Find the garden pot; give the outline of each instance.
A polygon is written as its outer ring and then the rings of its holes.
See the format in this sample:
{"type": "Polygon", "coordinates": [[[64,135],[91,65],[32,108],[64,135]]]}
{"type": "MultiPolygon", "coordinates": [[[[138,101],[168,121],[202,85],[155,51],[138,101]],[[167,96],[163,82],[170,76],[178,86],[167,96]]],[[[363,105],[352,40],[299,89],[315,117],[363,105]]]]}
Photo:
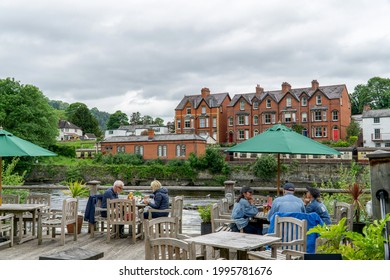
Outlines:
{"type": "MultiPolygon", "coordinates": [[[[78,230],[77,234],[80,234],[81,232],[82,225],[83,223],[83,215],[78,215],[78,221],[77,219],[78,226],[78,230]]],[[[73,234],[74,230],[74,225],[72,224],[68,224],[67,227],[67,233],[69,234],[73,234]]]]}
{"type": "Polygon", "coordinates": [[[362,234],[363,230],[363,229],[366,225],[366,223],[362,222],[353,222],[353,232],[356,232],[362,234]]]}
{"type": "Polygon", "coordinates": [[[201,235],[203,235],[211,233],[212,231],[211,223],[206,223],[202,222],[201,225],[201,235]]]}

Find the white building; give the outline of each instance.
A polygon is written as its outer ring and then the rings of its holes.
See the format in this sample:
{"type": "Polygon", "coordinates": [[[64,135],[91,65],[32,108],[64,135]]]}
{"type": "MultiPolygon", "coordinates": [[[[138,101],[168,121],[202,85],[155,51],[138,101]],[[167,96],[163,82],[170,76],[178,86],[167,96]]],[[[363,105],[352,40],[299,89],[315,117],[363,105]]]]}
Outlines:
{"type": "Polygon", "coordinates": [[[143,134],[147,135],[148,129],[153,129],[156,135],[157,134],[167,134],[169,133],[168,128],[167,126],[161,126],[155,125],[151,124],[153,125],[125,125],[121,126],[117,129],[107,130],[105,132],[105,139],[116,136],[139,136],[143,134]]]}
{"type": "Polygon", "coordinates": [[[64,120],[60,120],[58,124],[59,134],[57,137],[57,141],[65,141],[76,140],[80,138],[83,134],[83,132],[81,128],[75,125],[68,121],[64,120]]]}
{"type": "Polygon", "coordinates": [[[374,147],[378,148],[383,147],[390,147],[390,109],[373,110],[367,109],[369,110],[364,110],[362,116],[363,143],[363,147],[374,147]]]}

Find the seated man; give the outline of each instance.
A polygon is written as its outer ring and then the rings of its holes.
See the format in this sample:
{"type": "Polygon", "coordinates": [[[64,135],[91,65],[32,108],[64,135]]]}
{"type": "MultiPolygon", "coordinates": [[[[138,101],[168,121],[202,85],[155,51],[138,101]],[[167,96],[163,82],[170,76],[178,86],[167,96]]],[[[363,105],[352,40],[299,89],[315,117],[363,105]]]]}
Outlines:
{"type": "MultiPolygon", "coordinates": [[[[113,187],[109,188],[104,192],[102,202],[102,208],[107,208],[107,199],[117,199],[120,192],[123,190],[124,184],[121,180],[118,180],[114,182],[113,187]]],[[[124,227],[123,225],[119,225],[119,230],[120,236],[121,238],[125,238],[124,233],[123,235],[124,227]]],[[[102,211],[101,214],[102,217],[107,217],[107,211],[102,211]]]]}

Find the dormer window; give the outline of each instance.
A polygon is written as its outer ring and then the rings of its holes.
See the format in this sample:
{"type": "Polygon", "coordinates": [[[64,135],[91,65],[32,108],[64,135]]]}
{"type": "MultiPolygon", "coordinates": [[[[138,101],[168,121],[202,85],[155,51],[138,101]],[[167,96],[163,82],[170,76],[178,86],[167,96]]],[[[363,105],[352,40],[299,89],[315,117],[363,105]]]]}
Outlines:
{"type": "Polygon", "coordinates": [[[291,97],[287,97],[286,100],[286,107],[291,107],[291,97]]]}
{"type": "Polygon", "coordinates": [[[271,99],[267,99],[266,102],[266,108],[271,108],[271,99]]]}
{"type": "Polygon", "coordinates": [[[306,96],[302,96],[301,101],[301,106],[307,106],[307,97],[306,96]]]}
{"type": "Polygon", "coordinates": [[[201,108],[201,112],[202,114],[206,114],[206,106],[202,106],[201,108]]]}
{"type": "Polygon", "coordinates": [[[321,95],[317,95],[316,98],[316,105],[321,105],[322,103],[322,99],[321,95]]]}
{"type": "Polygon", "coordinates": [[[186,110],[186,114],[191,114],[191,107],[187,107],[186,110]]]}
{"type": "Polygon", "coordinates": [[[254,101],[253,104],[253,109],[258,109],[258,101],[254,101]]]}
{"type": "Polygon", "coordinates": [[[240,110],[242,110],[242,112],[245,108],[245,103],[242,99],[240,102],[240,110]]]}

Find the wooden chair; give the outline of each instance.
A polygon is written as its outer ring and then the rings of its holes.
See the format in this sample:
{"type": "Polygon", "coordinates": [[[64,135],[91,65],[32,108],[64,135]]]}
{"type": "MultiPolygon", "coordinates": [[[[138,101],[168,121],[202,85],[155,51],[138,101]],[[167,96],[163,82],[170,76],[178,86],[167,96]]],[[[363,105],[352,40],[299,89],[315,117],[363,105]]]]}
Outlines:
{"type": "Polygon", "coordinates": [[[268,198],[267,196],[259,195],[252,195],[252,196],[255,201],[255,205],[264,205],[264,204],[268,203],[268,198]]]}
{"type": "MultiPolygon", "coordinates": [[[[42,219],[46,219],[49,218],[50,212],[51,200],[51,196],[50,194],[42,193],[37,193],[35,194],[29,194],[26,198],[25,203],[28,204],[42,204],[46,205],[41,210],[42,219]]],[[[26,233],[27,227],[27,223],[31,223],[33,218],[32,214],[28,212],[23,214],[24,229],[26,233]]]]}
{"type": "Polygon", "coordinates": [[[143,209],[137,209],[135,199],[112,199],[107,201],[107,242],[109,242],[111,237],[111,230],[113,230],[113,234],[115,234],[118,238],[119,234],[118,226],[121,225],[131,227],[132,241],[134,243],[136,242],[136,238],[141,237],[143,240],[143,233],[142,226],[144,221],[143,214],[143,209]]]}
{"type": "Polygon", "coordinates": [[[332,224],[337,224],[341,219],[345,217],[346,219],[346,226],[347,224],[349,230],[352,231],[353,225],[353,208],[352,204],[347,204],[349,203],[335,201],[334,206],[334,212],[332,222],[332,224]]]}
{"type": "Polygon", "coordinates": [[[194,245],[178,239],[169,237],[164,237],[162,238],[151,239],[148,244],[149,244],[149,249],[147,254],[145,251],[145,259],[148,260],[195,260],[196,258],[195,249],[194,245]]]}
{"type": "Polygon", "coordinates": [[[0,216],[0,236],[1,234],[0,241],[0,246],[6,245],[7,243],[11,247],[13,246],[14,226],[14,215],[12,214],[6,214],[8,215],[0,216]]]}
{"type": "Polygon", "coordinates": [[[273,243],[270,250],[258,251],[252,251],[248,252],[248,259],[256,260],[260,259],[271,260],[275,260],[298,259],[303,258],[303,254],[306,253],[307,231],[307,220],[301,220],[291,217],[283,217],[275,216],[275,233],[267,235],[271,236],[275,236],[283,238],[280,242],[273,243]]]}
{"type": "Polygon", "coordinates": [[[230,216],[232,211],[231,211],[228,200],[227,198],[223,198],[219,201],[220,203],[220,213],[221,215],[230,216]]]}
{"type": "Polygon", "coordinates": [[[15,194],[2,194],[2,203],[5,204],[18,204],[20,203],[20,199],[19,195],[15,194]]]}
{"type": "Polygon", "coordinates": [[[150,208],[148,210],[148,219],[151,220],[152,218],[152,213],[155,212],[166,212],[170,213],[170,217],[178,217],[179,221],[179,232],[182,233],[182,218],[184,198],[183,196],[178,196],[174,197],[172,202],[171,204],[171,208],[166,209],[162,210],[150,208]]]}
{"type": "Polygon", "coordinates": [[[230,216],[225,214],[223,216],[221,213],[220,206],[218,203],[214,203],[211,208],[211,222],[212,232],[225,231],[231,231],[230,226],[231,223],[234,223],[234,221],[230,216]]]}
{"type": "Polygon", "coordinates": [[[67,224],[74,224],[75,229],[73,231],[74,240],[77,241],[77,232],[78,224],[77,226],[78,210],[78,200],[75,198],[68,198],[63,201],[62,210],[61,212],[56,212],[51,214],[49,218],[42,220],[42,229],[38,231],[38,245],[42,244],[42,234],[43,228],[52,229],[52,238],[55,238],[56,234],[56,228],[60,228],[61,234],[61,245],[65,245],[65,232],[67,224]]]}
{"type": "Polygon", "coordinates": [[[182,240],[190,237],[189,236],[181,234],[179,228],[179,222],[178,217],[161,217],[153,219],[144,221],[145,248],[145,257],[150,255],[149,249],[150,251],[150,240],[164,237],[164,238],[168,237],[182,240]]]}

